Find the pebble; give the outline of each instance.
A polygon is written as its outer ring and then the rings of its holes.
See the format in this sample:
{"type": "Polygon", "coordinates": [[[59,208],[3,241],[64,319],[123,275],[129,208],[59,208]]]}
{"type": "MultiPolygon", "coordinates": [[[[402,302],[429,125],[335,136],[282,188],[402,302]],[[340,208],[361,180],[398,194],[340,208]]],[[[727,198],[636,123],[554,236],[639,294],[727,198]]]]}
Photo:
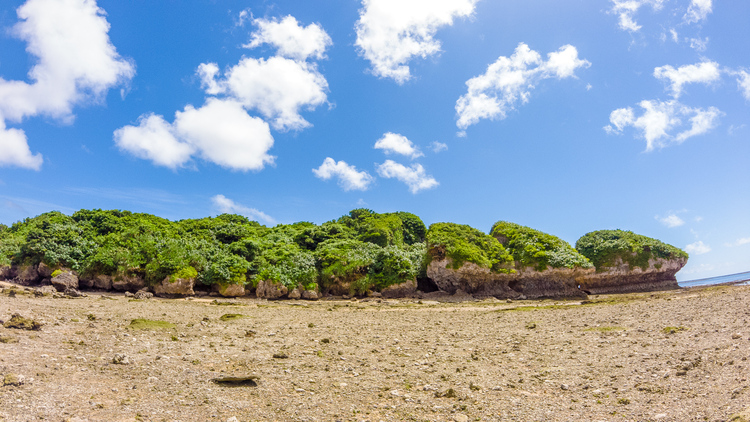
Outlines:
{"type": "Polygon", "coordinates": [[[561,387],[562,390],[567,390],[565,391],[569,390],[569,386],[566,384],[562,384],[561,387]]]}
{"type": "Polygon", "coordinates": [[[455,422],[468,422],[469,419],[468,416],[461,414],[455,414],[453,418],[455,422]]]}
{"type": "Polygon", "coordinates": [[[740,333],[736,333],[732,334],[732,339],[740,339],[742,337],[740,333]]]}

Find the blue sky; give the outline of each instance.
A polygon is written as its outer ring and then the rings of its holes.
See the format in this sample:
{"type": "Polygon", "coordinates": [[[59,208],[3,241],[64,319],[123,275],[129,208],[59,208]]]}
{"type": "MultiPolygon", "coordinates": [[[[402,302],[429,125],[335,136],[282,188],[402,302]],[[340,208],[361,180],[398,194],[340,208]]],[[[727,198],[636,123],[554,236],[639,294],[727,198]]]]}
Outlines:
{"type": "Polygon", "coordinates": [[[67,213],[83,208],[124,209],[181,220],[234,211],[269,225],[303,220],[322,223],[362,206],[381,212],[404,210],[417,214],[428,224],[447,220],[488,230],[496,220],[509,220],[557,235],[572,243],[591,230],[621,228],[657,238],[687,250],[692,257],[677,279],[685,280],[750,270],[750,28],[750,3],[703,0],[517,1],[464,0],[214,1],[5,0],[0,8],[0,223],[7,224],[54,209],[67,213]]]}

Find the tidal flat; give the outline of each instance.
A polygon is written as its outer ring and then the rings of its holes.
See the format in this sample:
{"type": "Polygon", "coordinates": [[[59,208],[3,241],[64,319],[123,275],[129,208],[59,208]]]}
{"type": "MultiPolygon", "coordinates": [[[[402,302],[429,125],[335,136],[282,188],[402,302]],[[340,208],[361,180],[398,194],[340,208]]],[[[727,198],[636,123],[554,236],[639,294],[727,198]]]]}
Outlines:
{"type": "Polygon", "coordinates": [[[73,298],[34,295],[30,289],[3,284],[0,294],[0,320],[7,322],[16,314],[42,324],[38,330],[0,327],[0,421],[406,421],[742,421],[750,416],[750,286],[701,287],[660,292],[590,296],[588,300],[473,300],[461,302],[374,298],[347,300],[287,301],[212,298],[135,300],[120,294],[89,292],[87,297],[73,298]]]}

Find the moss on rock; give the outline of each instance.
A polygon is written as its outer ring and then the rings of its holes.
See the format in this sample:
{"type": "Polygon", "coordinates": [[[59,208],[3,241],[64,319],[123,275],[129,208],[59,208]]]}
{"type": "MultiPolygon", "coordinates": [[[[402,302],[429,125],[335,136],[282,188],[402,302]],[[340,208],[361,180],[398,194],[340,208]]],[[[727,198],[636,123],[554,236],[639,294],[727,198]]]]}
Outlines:
{"type": "Polygon", "coordinates": [[[513,258],[497,239],[469,226],[452,223],[435,223],[430,226],[426,236],[429,255],[428,260],[446,257],[451,259],[451,265],[453,269],[458,269],[466,262],[471,262],[483,268],[487,268],[494,272],[501,273],[509,273],[513,272],[512,268],[513,258]]]}
{"type": "Polygon", "coordinates": [[[585,256],[581,254],[565,241],[555,236],[511,222],[499,221],[494,224],[490,233],[495,238],[510,252],[519,267],[531,267],[538,271],[543,271],[549,268],[591,268],[592,264],[585,256]]]}
{"type": "Polygon", "coordinates": [[[649,261],[663,260],[688,259],[688,254],[680,249],[655,239],[634,233],[630,231],[616,230],[601,230],[588,233],[580,238],[576,243],[576,249],[593,263],[598,272],[606,271],[611,267],[617,266],[619,262],[628,263],[631,269],[638,267],[645,270],[650,266],[649,261]]]}

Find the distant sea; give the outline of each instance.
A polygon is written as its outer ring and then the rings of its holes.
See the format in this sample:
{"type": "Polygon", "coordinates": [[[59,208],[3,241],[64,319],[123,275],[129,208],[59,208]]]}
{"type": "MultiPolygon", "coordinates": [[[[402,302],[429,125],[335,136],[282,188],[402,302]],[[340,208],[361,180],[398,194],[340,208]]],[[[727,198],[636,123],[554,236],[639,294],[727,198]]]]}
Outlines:
{"type": "Polygon", "coordinates": [[[678,282],[679,286],[684,287],[690,287],[710,285],[726,284],[728,283],[742,285],[746,285],[750,284],[750,271],[741,273],[720,276],[708,278],[678,282]]]}

